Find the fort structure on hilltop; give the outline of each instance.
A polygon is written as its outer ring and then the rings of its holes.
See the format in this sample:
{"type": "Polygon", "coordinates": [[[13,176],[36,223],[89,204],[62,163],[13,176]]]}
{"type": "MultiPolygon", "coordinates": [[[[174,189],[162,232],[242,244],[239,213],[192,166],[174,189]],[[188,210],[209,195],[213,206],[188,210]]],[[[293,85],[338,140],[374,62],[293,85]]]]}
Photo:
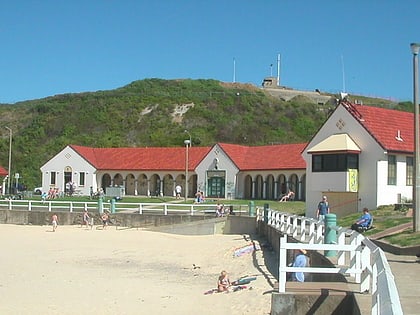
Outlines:
{"type": "Polygon", "coordinates": [[[314,102],[321,105],[325,104],[331,101],[334,97],[330,95],[324,95],[317,89],[314,91],[309,91],[297,90],[284,86],[280,86],[277,78],[272,76],[263,79],[262,85],[262,89],[272,96],[283,100],[288,101],[298,96],[303,96],[308,98],[314,102]]]}

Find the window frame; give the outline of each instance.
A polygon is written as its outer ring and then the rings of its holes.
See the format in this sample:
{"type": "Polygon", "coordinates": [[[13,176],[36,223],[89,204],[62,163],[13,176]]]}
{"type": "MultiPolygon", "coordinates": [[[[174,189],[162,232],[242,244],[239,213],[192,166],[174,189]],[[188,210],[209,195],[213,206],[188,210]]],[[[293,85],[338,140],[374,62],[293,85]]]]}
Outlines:
{"type": "Polygon", "coordinates": [[[390,185],[395,186],[397,183],[397,159],[396,155],[388,155],[388,159],[387,178],[387,185],[390,185]]]}
{"type": "Polygon", "coordinates": [[[345,172],[351,169],[359,169],[359,154],[353,153],[335,153],[331,154],[312,154],[312,172],[345,172]]]}

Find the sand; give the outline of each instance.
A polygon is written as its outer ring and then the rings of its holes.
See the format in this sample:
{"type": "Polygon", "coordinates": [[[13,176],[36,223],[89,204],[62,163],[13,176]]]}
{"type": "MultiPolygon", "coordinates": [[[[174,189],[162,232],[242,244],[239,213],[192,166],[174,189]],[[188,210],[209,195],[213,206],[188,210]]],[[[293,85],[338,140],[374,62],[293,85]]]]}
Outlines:
{"type": "MultiPolygon", "coordinates": [[[[184,236],[137,229],[128,229],[109,227],[104,231],[98,226],[92,230],[77,226],[59,226],[56,232],[52,232],[52,226],[34,226],[0,225],[1,270],[0,283],[0,314],[206,314],[269,314],[271,306],[271,293],[276,280],[269,271],[275,265],[276,253],[264,250],[258,250],[235,257],[235,249],[246,246],[252,241],[245,235],[184,236]],[[203,294],[215,287],[221,270],[227,270],[232,281],[245,275],[257,278],[238,292],[203,294]]],[[[263,245],[254,239],[256,246],[263,245]]]]}

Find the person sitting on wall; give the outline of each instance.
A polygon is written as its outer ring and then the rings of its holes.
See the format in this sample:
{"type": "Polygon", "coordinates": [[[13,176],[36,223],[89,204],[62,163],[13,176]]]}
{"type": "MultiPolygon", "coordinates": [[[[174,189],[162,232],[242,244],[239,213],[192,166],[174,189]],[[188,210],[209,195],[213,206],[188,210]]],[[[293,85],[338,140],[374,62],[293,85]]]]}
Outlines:
{"type": "Polygon", "coordinates": [[[369,212],[368,208],[364,208],[363,210],[363,214],[353,225],[352,223],[351,229],[361,233],[365,231],[371,227],[372,217],[370,213],[369,212]]]}

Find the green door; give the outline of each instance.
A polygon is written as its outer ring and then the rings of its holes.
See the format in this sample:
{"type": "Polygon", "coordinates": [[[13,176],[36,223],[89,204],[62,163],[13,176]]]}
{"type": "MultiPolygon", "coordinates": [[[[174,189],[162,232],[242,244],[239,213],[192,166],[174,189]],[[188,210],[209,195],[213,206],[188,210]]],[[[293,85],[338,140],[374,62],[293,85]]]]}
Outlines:
{"type": "Polygon", "coordinates": [[[212,177],[208,179],[208,197],[215,198],[225,198],[225,178],[223,177],[212,177]]]}

